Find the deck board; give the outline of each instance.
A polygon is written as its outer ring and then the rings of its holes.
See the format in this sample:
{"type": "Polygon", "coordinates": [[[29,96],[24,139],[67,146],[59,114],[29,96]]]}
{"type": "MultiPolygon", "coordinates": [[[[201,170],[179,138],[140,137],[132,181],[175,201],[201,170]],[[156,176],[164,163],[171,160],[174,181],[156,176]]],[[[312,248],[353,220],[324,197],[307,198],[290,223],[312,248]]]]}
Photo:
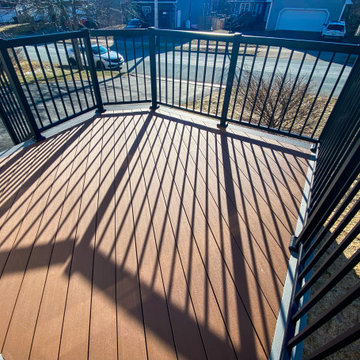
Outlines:
{"type": "MultiPolygon", "coordinates": [[[[137,264],[139,271],[139,275],[143,313],[143,320],[145,329],[147,348],[149,358],[168,359],[176,358],[176,350],[174,342],[172,326],[167,301],[162,268],[159,262],[155,240],[155,235],[152,221],[151,210],[148,200],[148,194],[149,190],[146,186],[143,175],[143,169],[141,157],[145,150],[145,127],[150,123],[147,120],[144,125],[141,120],[137,118],[136,125],[125,130],[128,156],[129,161],[128,164],[132,208],[134,221],[134,231],[137,256],[137,264]]],[[[150,159],[150,154],[146,154],[147,158],[150,159]]]]}
{"type": "Polygon", "coordinates": [[[178,309],[182,309],[187,305],[183,294],[187,294],[187,285],[179,252],[176,246],[176,238],[174,226],[169,213],[170,208],[177,206],[168,202],[172,199],[167,199],[164,194],[164,185],[170,184],[166,182],[166,159],[164,162],[162,155],[163,143],[161,138],[156,130],[156,123],[152,132],[146,132],[146,139],[151,140],[145,142],[144,153],[151,154],[150,158],[146,160],[145,156],[141,156],[143,171],[143,175],[146,186],[149,190],[147,194],[151,214],[154,231],[157,251],[164,278],[164,286],[169,305],[169,316],[171,320],[177,352],[179,358],[194,358],[201,359],[206,358],[202,341],[194,311],[193,306],[189,306],[186,318],[178,309]],[[148,144],[153,143],[157,151],[153,151],[148,144]],[[188,317],[192,320],[187,322],[188,317]]]}
{"type": "Polygon", "coordinates": [[[89,358],[96,359],[102,358],[107,359],[117,359],[117,347],[113,346],[117,341],[117,326],[115,312],[116,314],[116,292],[115,273],[116,267],[115,252],[113,246],[113,240],[115,237],[115,199],[114,194],[115,190],[114,183],[114,141],[113,120],[104,118],[101,125],[102,149],[100,164],[100,178],[98,194],[98,207],[96,219],[96,228],[94,248],[93,269],[93,283],[91,305],[90,330],[89,343],[89,358]]]}
{"type": "MultiPolygon", "coordinates": [[[[202,208],[198,198],[200,190],[204,188],[203,184],[198,180],[199,176],[197,172],[192,172],[190,153],[187,146],[182,147],[180,152],[175,151],[180,148],[174,138],[172,142],[175,159],[179,159],[176,173],[170,163],[169,167],[173,170],[175,182],[178,188],[184,189],[180,198],[184,214],[188,221],[189,228],[193,235],[188,246],[190,250],[184,253],[184,258],[188,263],[192,259],[199,259],[199,266],[203,273],[199,278],[198,271],[194,270],[194,265],[190,263],[186,266],[188,278],[192,280],[193,287],[197,288],[199,283],[204,282],[204,298],[200,301],[198,310],[201,328],[208,336],[206,347],[209,348],[210,357],[218,358],[232,350],[236,346],[239,339],[237,316],[233,316],[238,311],[235,302],[234,287],[227,271],[217,245],[206,221],[206,211],[202,208]],[[212,339],[215,335],[223,341],[223,348],[212,339]],[[231,325],[234,320],[236,324],[235,330],[231,325]],[[192,185],[196,183],[196,192],[192,185]],[[227,309],[233,309],[233,314],[227,309]]],[[[190,145],[191,138],[182,137],[183,142],[190,145]]],[[[179,236],[179,241],[183,241],[184,236],[179,236]]],[[[246,323],[247,319],[243,315],[242,320],[246,323]]]]}
{"type": "MultiPolygon", "coordinates": [[[[75,147],[71,145],[64,148],[62,154],[45,170],[41,188],[37,188],[34,195],[34,208],[28,215],[22,226],[24,233],[20,233],[16,243],[15,249],[23,249],[21,256],[14,260],[10,259],[5,269],[4,278],[7,278],[6,272],[11,270],[11,260],[15,261],[17,265],[26,263],[24,270],[24,276],[20,285],[4,347],[13,354],[13,358],[19,358],[29,354],[31,347],[36,319],[40,305],[45,281],[47,276],[47,270],[51,255],[59,217],[62,209],[62,200],[65,196],[67,180],[73,159],[75,147]],[[21,340],[19,343],[19,333],[21,333],[21,340]]],[[[10,255],[20,254],[14,251],[10,255]]]]}
{"type": "Polygon", "coordinates": [[[16,152],[0,162],[0,293],[7,295],[0,297],[0,351],[6,359],[174,359],[266,359],[269,353],[279,307],[289,254],[287,247],[296,225],[309,158],[309,151],[302,147],[231,125],[226,132],[217,130],[208,120],[180,112],[128,112],[108,113],[56,135],[42,142],[16,152]]]}
{"type": "Polygon", "coordinates": [[[119,359],[127,359],[131,358],[146,359],[147,353],[145,334],[139,277],[137,255],[134,232],[134,221],[131,200],[131,194],[128,167],[127,150],[125,132],[125,128],[133,126],[132,117],[129,116],[124,119],[122,117],[114,119],[115,148],[115,203],[116,237],[117,241],[114,245],[114,249],[116,253],[116,271],[117,287],[116,291],[117,307],[117,319],[118,351],[119,359]]]}
{"type": "MultiPolygon", "coordinates": [[[[172,141],[174,137],[168,138],[163,136],[166,131],[171,134],[171,123],[166,127],[158,123],[157,119],[154,119],[156,131],[153,136],[157,137],[159,145],[163,147],[161,152],[157,158],[156,154],[158,174],[166,173],[162,177],[161,187],[164,191],[166,200],[171,202],[166,206],[169,212],[169,216],[174,225],[178,223],[179,228],[175,230],[174,242],[173,246],[165,237],[162,241],[167,243],[161,247],[167,247],[172,250],[168,254],[165,249],[162,251],[163,257],[168,257],[172,253],[175,260],[178,255],[184,273],[173,274],[173,278],[184,277],[187,281],[187,286],[190,290],[192,297],[191,301],[178,293],[179,288],[175,288],[173,279],[169,285],[173,286],[172,292],[176,292],[170,299],[175,296],[178,300],[173,300],[175,305],[180,302],[179,308],[184,309],[184,313],[178,315],[181,327],[176,330],[183,332],[188,328],[192,327],[196,324],[200,330],[200,335],[203,339],[207,353],[208,358],[215,358],[221,354],[227,354],[230,350],[226,340],[221,347],[219,343],[214,342],[214,338],[209,330],[204,325],[209,322],[208,328],[212,326],[217,329],[222,336],[226,333],[223,322],[217,308],[216,299],[213,293],[209,292],[209,284],[206,272],[203,265],[203,260],[196,250],[196,240],[186,219],[179,196],[176,192],[176,177],[172,183],[167,181],[168,177],[172,178],[171,171],[171,164],[177,162],[178,158],[177,154],[169,149],[167,143],[172,141]],[[192,310],[196,316],[196,323],[192,324],[192,310]],[[204,288],[197,285],[204,282],[204,288]],[[175,253],[174,245],[177,248],[175,253]],[[167,188],[172,185],[172,188],[167,188]]],[[[187,358],[196,358],[196,355],[190,352],[196,349],[187,348],[186,342],[182,345],[178,344],[180,355],[188,355],[187,358]]],[[[227,340],[226,334],[224,339],[227,340]]]]}
{"type": "Polygon", "coordinates": [[[43,292],[43,296],[41,306],[39,310],[38,319],[35,327],[32,347],[30,355],[30,359],[56,359],[59,353],[66,300],[68,292],[69,276],[72,256],[76,240],[77,225],[86,171],[87,167],[88,151],[90,145],[91,133],[91,126],[83,128],[78,137],[77,144],[67,188],[66,195],[62,202],[63,208],[60,216],[48,272],[47,280],[43,292]]]}
{"type": "MultiPolygon", "coordinates": [[[[251,296],[254,302],[257,295],[257,287],[249,286],[250,294],[238,292],[229,295],[235,284],[242,284],[251,281],[253,277],[248,266],[243,262],[238,262],[237,259],[242,257],[241,253],[236,245],[228,223],[225,219],[227,208],[226,194],[218,186],[218,177],[214,178],[209,170],[207,176],[202,173],[205,163],[209,168],[218,166],[204,161],[206,159],[201,159],[199,141],[189,138],[190,155],[186,172],[192,175],[188,178],[189,191],[195,194],[196,213],[192,214],[191,208],[186,209],[194,219],[192,226],[195,230],[199,226],[198,219],[204,220],[197,242],[201,244],[199,251],[202,255],[214,289],[221,313],[224,318],[225,325],[229,333],[231,328],[235,328],[237,333],[230,335],[234,346],[240,352],[240,337],[244,335],[248,340],[247,344],[243,344],[241,351],[243,358],[247,353],[246,345],[258,342],[257,336],[253,333],[250,320],[246,314],[248,300],[251,296]],[[246,324],[245,328],[247,333],[239,335],[239,323],[246,324]],[[232,316],[230,309],[235,310],[239,318],[232,316]],[[230,327],[231,321],[235,321],[235,326],[230,327]],[[218,276],[220,268],[222,272],[222,278],[218,276]],[[191,155],[193,151],[195,153],[193,157],[191,155]]],[[[185,157],[189,149],[184,147],[182,153],[185,157]]],[[[263,316],[263,321],[265,325],[267,317],[263,316]]]]}
{"type": "Polygon", "coordinates": [[[89,151],[87,155],[87,167],[84,182],[84,187],[81,196],[81,203],[77,223],[76,241],[71,261],[68,265],[70,268],[70,274],[61,338],[59,357],[64,359],[70,356],[80,359],[84,359],[88,357],[89,345],[89,329],[92,294],[93,258],[96,228],[96,218],[98,202],[99,176],[100,178],[99,170],[101,159],[102,137],[101,118],[97,118],[94,122],[91,135],[89,151]]]}
{"type": "MultiPolygon", "coordinates": [[[[2,230],[4,230],[1,240],[7,242],[1,247],[2,255],[2,269],[0,285],[1,293],[7,295],[0,298],[1,319],[0,320],[0,343],[2,348],[8,346],[11,352],[18,354],[23,351],[27,357],[29,334],[26,330],[25,341],[17,345],[14,338],[17,329],[22,328],[22,321],[18,317],[18,309],[21,313],[24,309],[20,307],[23,297],[21,296],[27,284],[29,276],[32,277],[33,273],[32,269],[27,266],[31,264],[31,257],[44,213],[56,175],[61,156],[59,156],[46,168],[40,168],[41,172],[38,178],[33,177],[34,181],[27,183],[24,192],[20,191],[21,196],[17,198],[12,207],[12,211],[7,218],[2,230]],[[18,218],[17,207],[19,206],[23,216],[18,218]]],[[[24,320],[25,326],[31,323],[32,319],[31,315],[24,320]]],[[[31,300],[28,304],[24,300],[25,305],[31,305],[31,300]]],[[[36,311],[36,301],[35,299],[34,310],[36,311]]],[[[38,292],[32,296],[39,296],[38,292]]],[[[39,270],[35,267],[35,271],[39,270]]]]}

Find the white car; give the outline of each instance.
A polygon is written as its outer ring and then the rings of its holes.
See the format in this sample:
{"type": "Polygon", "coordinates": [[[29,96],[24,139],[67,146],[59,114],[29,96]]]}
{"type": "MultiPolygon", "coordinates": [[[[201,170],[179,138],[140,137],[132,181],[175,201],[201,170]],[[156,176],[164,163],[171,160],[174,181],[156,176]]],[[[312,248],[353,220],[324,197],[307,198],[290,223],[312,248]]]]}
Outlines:
{"type": "Polygon", "coordinates": [[[338,39],[343,40],[345,36],[346,32],[345,23],[344,21],[339,21],[337,22],[330,22],[323,28],[322,33],[321,35],[323,39],[327,38],[338,39]]]}
{"type": "MultiPolygon", "coordinates": [[[[121,68],[124,62],[124,58],[120,53],[110,50],[103,46],[95,44],[91,44],[91,48],[95,65],[97,69],[110,69],[121,68]]],[[[73,48],[68,48],[67,51],[69,57],[69,61],[72,66],[77,66],[75,53],[73,48]]],[[[79,47],[80,52],[84,53],[86,49],[82,46],[79,47]]]]}

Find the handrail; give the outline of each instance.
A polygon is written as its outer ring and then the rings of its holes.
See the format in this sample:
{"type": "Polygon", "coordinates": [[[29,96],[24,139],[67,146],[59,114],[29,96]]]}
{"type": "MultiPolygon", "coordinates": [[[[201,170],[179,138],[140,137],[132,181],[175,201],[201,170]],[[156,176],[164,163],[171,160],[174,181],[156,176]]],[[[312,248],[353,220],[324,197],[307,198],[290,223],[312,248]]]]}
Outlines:
{"type": "Polygon", "coordinates": [[[308,40],[288,39],[284,38],[264,37],[257,36],[243,35],[241,39],[242,43],[259,45],[276,46],[288,47],[291,48],[305,50],[312,50],[316,51],[333,52],[343,53],[360,54],[360,45],[356,44],[337,43],[331,42],[308,40]]]}
{"type": "Polygon", "coordinates": [[[155,35],[167,37],[171,38],[182,37],[188,39],[196,39],[207,40],[222,41],[226,42],[234,40],[235,34],[227,34],[203,32],[198,31],[178,30],[159,29],[155,29],[155,35]]]}
{"type": "Polygon", "coordinates": [[[59,41],[66,39],[66,40],[71,39],[75,39],[83,36],[83,32],[81,30],[77,31],[63,32],[52,34],[41,35],[31,36],[27,36],[9,39],[4,39],[4,43],[3,41],[1,47],[12,48],[22,46],[41,44],[54,42],[59,41]]]}
{"type": "MultiPolygon", "coordinates": [[[[336,52],[356,54],[360,54],[360,45],[309,40],[288,39],[284,38],[266,37],[247,35],[241,34],[241,43],[259,45],[278,46],[309,50],[336,52]]],[[[82,30],[65,32],[42,35],[28,36],[24,36],[11,39],[4,39],[5,41],[2,45],[8,48],[27,45],[32,45],[52,42],[67,39],[75,39],[82,35],[82,30]]],[[[184,38],[198,39],[220,41],[233,41],[235,34],[229,34],[211,33],[196,31],[154,29],[154,34],[166,37],[173,37],[179,35],[184,38]]],[[[100,30],[89,30],[90,36],[113,36],[118,35],[132,37],[136,35],[145,35],[150,29],[102,29],[100,30]]]]}
{"type": "Polygon", "coordinates": [[[131,37],[140,35],[141,36],[148,34],[149,30],[150,29],[91,29],[93,30],[89,30],[90,34],[90,36],[114,36],[119,35],[127,37],[131,37]]]}

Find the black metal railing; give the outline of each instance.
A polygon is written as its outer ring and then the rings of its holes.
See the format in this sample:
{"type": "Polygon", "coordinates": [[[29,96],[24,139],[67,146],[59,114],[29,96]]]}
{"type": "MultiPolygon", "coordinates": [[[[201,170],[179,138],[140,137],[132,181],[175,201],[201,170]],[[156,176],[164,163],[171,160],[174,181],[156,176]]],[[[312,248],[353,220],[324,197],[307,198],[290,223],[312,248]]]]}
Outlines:
{"type": "Polygon", "coordinates": [[[91,31],[91,43],[99,49],[101,45],[116,53],[122,54],[126,62],[119,64],[115,62],[106,69],[99,61],[96,65],[97,69],[98,79],[104,104],[134,103],[139,102],[151,102],[151,96],[150,63],[149,54],[149,37],[148,30],[129,30],[125,31],[113,30],[95,30],[91,31]]]}
{"type": "Polygon", "coordinates": [[[360,305],[360,250],[359,246],[360,234],[360,103],[359,63],[353,70],[353,76],[349,81],[345,90],[340,97],[319,140],[316,165],[309,202],[308,218],[305,226],[294,244],[293,250],[298,253],[298,257],[287,327],[284,339],[282,359],[289,359],[299,348],[303,348],[303,359],[321,359],[332,354],[337,358],[349,358],[358,351],[360,334],[358,312],[360,305]]]}
{"type": "Polygon", "coordinates": [[[6,40],[1,40],[0,46],[3,65],[0,91],[7,94],[1,103],[4,122],[15,142],[19,142],[49,127],[94,109],[103,110],[103,105],[152,101],[152,107],[162,104],[216,117],[224,127],[229,121],[313,141],[317,140],[360,53],[359,46],[250,36],[151,29],[142,30],[105,30],[81,31],[6,40]],[[106,51],[100,56],[93,54],[102,52],[106,51]],[[9,100],[15,97],[16,101],[9,100]]]}
{"type": "Polygon", "coordinates": [[[349,329],[334,336],[330,341],[311,348],[309,341],[318,331],[322,340],[330,340],[320,332],[324,326],[330,326],[340,312],[354,311],[354,301],[359,301],[359,274],[355,272],[355,281],[349,279],[347,292],[338,298],[332,292],[347,277],[351,277],[359,261],[359,249],[350,246],[359,237],[360,157],[360,46],[353,45],[223,34],[148,29],[144,30],[107,30],[81,31],[0,41],[0,116],[13,141],[19,143],[31,137],[41,139],[41,131],[91,110],[104,111],[104,105],[132,103],[151,103],[153,110],[160,104],[214,117],[222,128],[231,122],[316,142],[317,160],[309,201],[305,227],[292,247],[298,258],[290,307],[280,358],[288,359],[303,346],[305,358],[316,359],[335,352],[359,338],[360,334],[358,321],[343,327],[349,329]],[[326,277],[335,262],[339,266],[326,277]],[[102,57],[96,55],[106,48],[102,57]]]}
{"type": "Polygon", "coordinates": [[[33,133],[27,122],[25,118],[18,102],[12,90],[11,91],[11,86],[5,73],[1,67],[0,72],[0,116],[6,129],[12,140],[15,144],[20,143],[28,139],[33,136],[33,133]]]}
{"type": "Polygon", "coordinates": [[[178,32],[170,30],[156,30],[156,45],[157,99],[159,103],[219,118],[222,125],[232,122],[310,140],[317,140],[359,55],[359,46],[249,36],[222,34],[187,32],[179,36],[178,32]]]}
{"type": "Polygon", "coordinates": [[[349,47],[336,44],[257,37],[243,36],[240,40],[242,44],[237,62],[238,71],[232,94],[232,101],[227,118],[235,122],[251,124],[258,127],[275,129],[285,134],[311,139],[318,139],[321,132],[353,66],[358,57],[359,47],[349,47]],[[236,107],[242,108],[237,111],[236,107]]]}
{"type": "Polygon", "coordinates": [[[94,65],[92,59],[87,56],[86,51],[79,51],[79,60],[86,65],[82,69],[74,65],[74,58],[69,55],[69,48],[77,48],[86,49],[88,33],[79,31],[62,34],[57,34],[5,40],[1,42],[1,54],[3,63],[9,69],[5,69],[8,80],[20,85],[16,96],[19,103],[23,104],[27,103],[31,109],[31,114],[27,114],[26,119],[35,122],[39,131],[82,114],[90,110],[101,107],[101,96],[96,97],[95,90],[97,79],[93,70],[94,65]]]}
{"type": "Polygon", "coordinates": [[[221,95],[225,87],[228,74],[229,54],[229,49],[235,36],[224,34],[217,34],[197,33],[189,32],[180,37],[176,36],[176,32],[169,30],[158,30],[156,33],[156,43],[157,75],[158,103],[221,118],[222,106],[221,95]],[[211,106],[213,101],[216,106],[211,106]]]}

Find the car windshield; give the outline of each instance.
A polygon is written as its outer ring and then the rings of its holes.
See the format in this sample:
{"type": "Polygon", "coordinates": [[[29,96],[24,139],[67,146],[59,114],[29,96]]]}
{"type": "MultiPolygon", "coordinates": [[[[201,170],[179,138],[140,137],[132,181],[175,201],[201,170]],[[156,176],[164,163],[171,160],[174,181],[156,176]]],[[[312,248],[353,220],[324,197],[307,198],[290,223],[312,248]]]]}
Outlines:
{"type": "Polygon", "coordinates": [[[105,47],[101,46],[93,45],[92,48],[93,53],[96,54],[103,54],[107,53],[107,49],[105,47]]]}
{"type": "Polygon", "coordinates": [[[128,25],[139,25],[140,23],[140,21],[136,19],[133,19],[129,21],[128,25]]]}
{"type": "Polygon", "coordinates": [[[330,24],[332,25],[328,25],[327,29],[330,30],[344,31],[344,27],[343,25],[335,24],[330,24]]]}

